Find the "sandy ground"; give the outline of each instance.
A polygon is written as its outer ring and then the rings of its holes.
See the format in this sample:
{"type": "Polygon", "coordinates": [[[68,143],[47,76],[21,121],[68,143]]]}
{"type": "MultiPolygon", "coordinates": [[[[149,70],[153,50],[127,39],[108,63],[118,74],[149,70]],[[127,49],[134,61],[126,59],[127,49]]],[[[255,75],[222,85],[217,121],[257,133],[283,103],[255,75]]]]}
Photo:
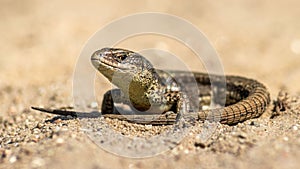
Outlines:
{"type": "MultiPolygon", "coordinates": [[[[195,1],[184,2],[174,1],[96,1],[59,1],[55,0],[50,2],[33,0],[19,1],[0,0],[0,7],[0,110],[0,168],[136,168],[296,168],[300,168],[300,129],[299,102],[298,97],[300,90],[299,83],[300,71],[299,67],[300,61],[300,4],[298,0],[278,1],[233,1],[229,2],[195,1]],[[78,56],[90,37],[104,26],[114,20],[138,12],[162,12],[172,14],[184,18],[200,29],[207,37],[218,53],[222,62],[225,73],[239,75],[254,78],[264,83],[268,88],[271,94],[272,100],[276,100],[278,92],[284,89],[290,94],[284,102],[287,108],[272,119],[273,105],[258,119],[249,120],[234,126],[215,124],[217,128],[206,142],[199,142],[198,133],[204,125],[198,122],[186,136],[181,143],[170,150],[153,157],[138,159],[127,158],[115,155],[102,149],[86,135],[83,129],[81,120],[60,117],[44,114],[31,110],[29,106],[38,105],[60,107],[72,104],[72,91],[73,73],[76,66],[78,56]]],[[[160,48],[171,51],[183,60],[191,69],[201,71],[198,64],[190,57],[193,53],[182,44],[171,39],[152,35],[142,35],[121,41],[115,46],[138,50],[148,48],[160,48]]],[[[110,121],[119,130],[128,129],[123,133],[129,135],[133,132],[159,130],[159,127],[134,125],[121,122],[110,121]]],[[[110,87],[100,84],[100,96],[110,87]]]]}

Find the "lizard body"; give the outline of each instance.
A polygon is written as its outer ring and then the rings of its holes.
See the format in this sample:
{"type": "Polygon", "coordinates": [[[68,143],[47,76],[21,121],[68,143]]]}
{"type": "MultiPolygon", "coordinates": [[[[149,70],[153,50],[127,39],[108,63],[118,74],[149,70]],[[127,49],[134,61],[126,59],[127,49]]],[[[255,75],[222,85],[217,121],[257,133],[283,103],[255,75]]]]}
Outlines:
{"type": "MultiPolygon", "coordinates": [[[[130,105],[134,112],[139,112],[130,116],[134,116],[135,122],[151,124],[167,124],[174,123],[179,116],[182,115],[187,118],[192,118],[198,120],[218,121],[224,124],[235,124],[249,119],[258,117],[264,112],[270,101],[270,95],[265,86],[256,80],[238,76],[225,76],[226,87],[218,84],[224,82],[224,77],[217,75],[210,75],[203,73],[179,71],[166,71],[155,69],[149,61],[139,54],[125,49],[109,48],[104,48],[93,53],[91,57],[91,61],[95,68],[111,82],[119,88],[107,92],[104,96],[101,113],[107,117],[125,120],[131,119],[118,114],[113,102],[122,102],[130,105]],[[212,101],[226,106],[209,110],[203,110],[203,105],[208,105],[212,101]],[[152,119],[144,121],[141,119],[152,113],[152,119]],[[189,85],[192,81],[196,81],[197,88],[189,87],[189,85]],[[211,82],[220,88],[213,90],[210,88],[213,86],[211,82]],[[192,93],[197,93],[197,98],[188,96],[192,93]],[[198,109],[193,109],[194,113],[188,113],[190,107],[198,109]],[[175,112],[175,115],[170,115],[165,112],[175,112]],[[224,95],[219,95],[223,91],[224,95]]],[[[45,109],[33,107],[35,109],[55,114],[78,116],[70,110],[67,114],[66,111],[45,109]]]]}

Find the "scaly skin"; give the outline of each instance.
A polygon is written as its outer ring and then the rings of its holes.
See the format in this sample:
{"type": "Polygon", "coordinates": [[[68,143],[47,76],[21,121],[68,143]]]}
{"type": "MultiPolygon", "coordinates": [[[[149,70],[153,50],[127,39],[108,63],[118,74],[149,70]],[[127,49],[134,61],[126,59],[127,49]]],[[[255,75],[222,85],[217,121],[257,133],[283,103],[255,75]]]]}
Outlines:
{"type": "MultiPolygon", "coordinates": [[[[224,78],[220,76],[194,72],[191,73],[182,71],[171,71],[167,73],[163,71],[154,69],[150,62],[137,53],[123,49],[105,48],[95,52],[92,56],[92,62],[96,69],[114,84],[120,88],[129,99],[133,107],[139,110],[148,110],[151,105],[153,109],[147,111],[152,113],[159,112],[175,111],[175,113],[180,113],[180,109],[185,99],[182,98],[183,87],[193,79],[197,82],[200,92],[199,97],[203,104],[205,100],[211,100],[211,80],[215,83],[221,83],[224,78]]],[[[219,121],[225,124],[233,124],[244,121],[248,119],[258,117],[264,112],[270,101],[269,93],[264,85],[255,80],[237,76],[226,76],[226,97],[225,108],[219,108],[211,110],[199,110],[196,116],[185,113],[185,116],[191,116],[199,120],[219,121]]],[[[107,102],[111,102],[111,100],[104,99],[102,113],[109,111],[105,106],[107,102]]],[[[213,100],[218,102],[218,98],[213,100]]],[[[222,104],[222,98],[219,102],[222,104]]],[[[194,102],[198,101],[190,101],[189,103],[194,102]]],[[[185,90],[189,90],[187,87],[185,90]]]]}
{"type": "MultiPolygon", "coordinates": [[[[255,80],[237,76],[225,76],[225,79],[221,76],[195,72],[173,71],[166,71],[155,69],[149,61],[139,54],[125,49],[106,48],[97,51],[92,55],[91,60],[94,67],[112,83],[120,88],[107,92],[104,96],[102,107],[102,113],[106,117],[115,118],[146,124],[173,124],[180,116],[187,119],[216,121],[225,124],[235,124],[249,119],[258,117],[264,112],[270,101],[270,96],[265,86],[259,82],[255,80]],[[132,109],[133,114],[123,116],[117,114],[113,101],[123,103],[129,104],[132,109]],[[220,105],[225,104],[225,107],[218,108],[210,110],[202,110],[202,107],[210,104],[211,100],[215,104],[220,105]],[[195,91],[199,91],[197,98],[188,95],[198,92],[195,91]],[[197,88],[189,86],[194,80],[197,88]],[[142,120],[151,115],[149,120],[142,120]],[[217,87],[211,84],[211,80],[214,83],[217,87]],[[224,81],[226,85],[220,85],[224,81]]],[[[72,111],[68,111],[56,109],[45,109],[33,107],[34,109],[54,114],[67,115],[78,117],[78,113],[72,111]]]]}

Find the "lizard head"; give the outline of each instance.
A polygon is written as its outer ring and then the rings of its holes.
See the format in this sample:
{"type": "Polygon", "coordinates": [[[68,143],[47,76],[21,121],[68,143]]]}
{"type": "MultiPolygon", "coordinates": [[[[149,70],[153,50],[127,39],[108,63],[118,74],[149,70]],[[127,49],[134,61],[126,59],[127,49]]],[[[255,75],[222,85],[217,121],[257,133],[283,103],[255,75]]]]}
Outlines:
{"type": "Polygon", "coordinates": [[[152,65],[146,58],[139,54],[125,49],[113,48],[104,48],[99,50],[98,50],[92,54],[91,59],[93,66],[111,82],[115,84],[117,86],[121,88],[122,86],[118,83],[122,83],[124,82],[119,82],[114,80],[114,78],[118,78],[119,77],[123,79],[128,78],[132,80],[134,80],[132,78],[138,75],[139,76],[144,73],[147,72],[153,72],[154,74],[154,69],[152,65]]]}
{"type": "Polygon", "coordinates": [[[136,108],[144,109],[150,106],[149,99],[146,93],[149,93],[149,89],[153,91],[153,87],[158,87],[159,78],[152,65],[146,58],[139,54],[128,50],[115,48],[103,48],[93,53],[91,57],[91,61],[94,67],[102,74],[112,83],[118,87],[126,94],[128,93],[130,99],[136,108]]]}

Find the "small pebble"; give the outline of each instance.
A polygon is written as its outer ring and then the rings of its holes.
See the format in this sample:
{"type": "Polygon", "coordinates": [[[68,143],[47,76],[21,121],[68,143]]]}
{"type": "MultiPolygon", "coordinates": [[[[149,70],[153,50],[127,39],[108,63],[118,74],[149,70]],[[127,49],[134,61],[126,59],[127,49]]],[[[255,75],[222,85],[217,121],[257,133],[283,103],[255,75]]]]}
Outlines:
{"type": "Polygon", "coordinates": [[[9,160],[10,163],[13,163],[17,161],[17,157],[13,155],[13,156],[10,157],[9,160]]]}
{"type": "Polygon", "coordinates": [[[251,126],[260,127],[260,124],[259,123],[255,121],[251,121],[250,124],[251,126]]]}
{"type": "Polygon", "coordinates": [[[194,146],[197,147],[205,148],[206,146],[206,145],[201,138],[201,137],[202,136],[198,135],[195,137],[195,141],[194,146]]]}
{"type": "Polygon", "coordinates": [[[237,134],[238,137],[242,139],[243,139],[247,138],[247,134],[243,132],[241,132],[237,134]]]}
{"type": "Polygon", "coordinates": [[[64,139],[62,138],[57,138],[56,143],[60,145],[64,143],[64,139]]]}
{"type": "Polygon", "coordinates": [[[37,134],[41,132],[40,131],[38,128],[34,128],[33,130],[33,134],[37,134]]]}
{"type": "Polygon", "coordinates": [[[152,129],[152,125],[145,125],[145,129],[148,130],[152,129]]]}
{"type": "Polygon", "coordinates": [[[41,128],[45,126],[46,125],[40,122],[37,124],[37,128],[41,129],[41,128]]]}
{"type": "Polygon", "coordinates": [[[39,140],[39,135],[32,135],[31,137],[31,141],[37,143],[39,140]]]}
{"type": "Polygon", "coordinates": [[[34,168],[41,167],[45,165],[45,163],[44,159],[38,157],[34,159],[33,160],[31,163],[32,167],[34,168]]]}
{"type": "Polygon", "coordinates": [[[52,131],[56,132],[59,132],[61,128],[57,126],[56,126],[54,130],[52,131]]]}
{"type": "Polygon", "coordinates": [[[297,129],[299,128],[295,125],[291,128],[295,131],[299,130],[297,129]]]}

